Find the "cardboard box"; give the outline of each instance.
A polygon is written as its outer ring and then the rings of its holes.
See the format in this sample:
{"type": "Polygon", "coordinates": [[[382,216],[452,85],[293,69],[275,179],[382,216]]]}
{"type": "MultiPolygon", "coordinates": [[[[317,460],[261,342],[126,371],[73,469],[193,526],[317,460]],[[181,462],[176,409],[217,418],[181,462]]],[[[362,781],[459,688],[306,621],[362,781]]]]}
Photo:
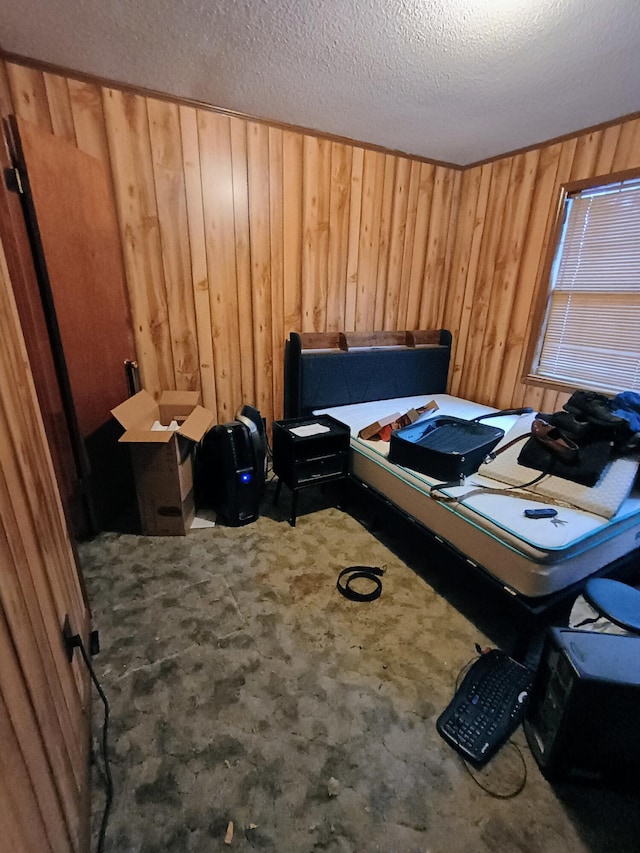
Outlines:
{"type": "Polygon", "coordinates": [[[113,409],[112,414],[126,431],[119,440],[130,445],[142,531],[143,535],[185,535],[189,529],[195,514],[193,483],[193,449],[213,424],[214,416],[210,411],[199,405],[199,392],[163,392],[157,404],[151,394],[143,390],[113,409]]]}
{"type": "Polygon", "coordinates": [[[424,413],[428,411],[436,411],[439,407],[435,401],[431,401],[418,409],[414,408],[410,409],[403,415],[397,412],[381,419],[365,427],[358,432],[358,437],[364,440],[379,438],[388,442],[392,431],[409,425],[413,423],[424,413]],[[385,427],[390,428],[385,431],[385,427]]]}

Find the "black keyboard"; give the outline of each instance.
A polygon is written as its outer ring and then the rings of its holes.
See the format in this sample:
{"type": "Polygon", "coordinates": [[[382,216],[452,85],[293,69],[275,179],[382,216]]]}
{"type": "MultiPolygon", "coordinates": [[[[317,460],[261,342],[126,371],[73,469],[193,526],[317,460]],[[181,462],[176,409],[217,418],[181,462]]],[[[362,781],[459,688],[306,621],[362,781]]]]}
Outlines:
{"type": "Polygon", "coordinates": [[[493,649],[483,654],[472,664],[450,703],[437,720],[436,727],[440,735],[464,757],[479,766],[487,762],[506,741],[521,722],[525,712],[534,673],[501,651],[493,649]]]}

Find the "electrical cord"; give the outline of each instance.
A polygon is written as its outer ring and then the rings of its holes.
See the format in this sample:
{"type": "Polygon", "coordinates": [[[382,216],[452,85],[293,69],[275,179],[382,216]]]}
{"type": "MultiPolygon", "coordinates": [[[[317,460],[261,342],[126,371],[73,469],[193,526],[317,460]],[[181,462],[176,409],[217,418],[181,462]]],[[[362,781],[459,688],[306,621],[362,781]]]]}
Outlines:
{"type": "Polygon", "coordinates": [[[515,797],[521,793],[525,786],[527,781],[527,770],[526,763],[521,748],[514,741],[510,740],[505,744],[511,747],[516,751],[522,765],[522,778],[514,790],[504,793],[493,790],[482,784],[474,774],[469,764],[459,755],[463,766],[472,780],[485,792],[494,798],[501,799],[510,799],[515,797]]]}
{"type": "Polygon", "coordinates": [[[69,642],[71,648],[77,647],[80,651],[93,683],[104,706],[104,714],[102,730],[102,742],[103,764],[105,779],[105,803],[98,838],[97,853],[103,852],[108,820],[113,801],[114,789],[108,755],[108,739],[109,703],[95,672],[80,635],[74,635],[69,642]]]}

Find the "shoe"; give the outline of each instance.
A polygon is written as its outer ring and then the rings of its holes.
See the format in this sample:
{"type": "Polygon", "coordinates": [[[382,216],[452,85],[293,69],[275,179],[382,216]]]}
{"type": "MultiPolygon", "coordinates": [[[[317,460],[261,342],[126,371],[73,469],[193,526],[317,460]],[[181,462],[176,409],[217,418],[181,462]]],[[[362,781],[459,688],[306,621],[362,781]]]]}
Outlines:
{"type": "Polygon", "coordinates": [[[592,422],[584,418],[584,416],[562,410],[554,413],[546,413],[539,412],[536,417],[555,427],[556,427],[566,436],[581,443],[591,440],[595,437],[599,437],[600,428],[592,422]]]}
{"type": "Polygon", "coordinates": [[[531,432],[533,437],[544,447],[565,464],[571,464],[577,461],[579,453],[579,446],[572,440],[566,436],[557,428],[537,417],[533,422],[531,432]]]}
{"type": "Polygon", "coordinates": [[[594,423],[600,426],[619,427],[625,425],[625,419],[619,417],[612,412],[610,399],[600,393],[589,391],[575,391],[563,407],[565,411],[585,417],[594,423]]]}

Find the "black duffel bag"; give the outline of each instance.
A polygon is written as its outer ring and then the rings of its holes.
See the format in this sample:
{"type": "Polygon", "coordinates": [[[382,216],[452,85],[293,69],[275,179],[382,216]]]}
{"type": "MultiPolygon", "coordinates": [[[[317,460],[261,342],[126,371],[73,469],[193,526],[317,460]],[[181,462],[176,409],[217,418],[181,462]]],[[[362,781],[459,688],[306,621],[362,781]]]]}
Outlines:
{"type": "Polygon", "coordinates": [[[532,412],[531,407],[498,411],[480,416],[470,421],[446,415],[437,416],[391,432],[388,458],[390,462],[398,464],[448,483],[462,483],[465,477],[477,471],[480,465],[504,436],[504,430],[481,422],[486,419],[509,415],[518,415],[532,412]]]}

